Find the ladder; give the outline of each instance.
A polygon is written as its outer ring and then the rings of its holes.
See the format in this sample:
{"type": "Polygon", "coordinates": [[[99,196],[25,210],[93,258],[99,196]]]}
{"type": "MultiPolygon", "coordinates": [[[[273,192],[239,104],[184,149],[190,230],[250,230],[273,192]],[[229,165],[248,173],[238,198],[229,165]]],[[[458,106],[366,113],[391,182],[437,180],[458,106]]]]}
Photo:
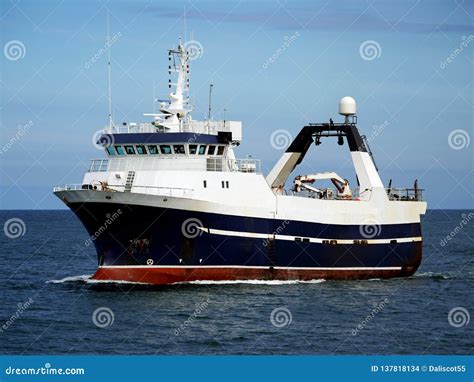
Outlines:
{"type": "Polygon", "coordinates": [[[377,171],[378,171],[378,168],[375,162],[372,152],[368,143],[368,141],[365,135],[362,135],[361,137],[364,143],[364,145],[367,150],[367,151],[371,158],[377,171]]]}
{"type": "Polygon", "coordinates": [[[127,175],[126,183],[125,186],[124,191],[126,192],[130,192],[133,185],[135,175],[135,171],[129,171],[127,175]]]}

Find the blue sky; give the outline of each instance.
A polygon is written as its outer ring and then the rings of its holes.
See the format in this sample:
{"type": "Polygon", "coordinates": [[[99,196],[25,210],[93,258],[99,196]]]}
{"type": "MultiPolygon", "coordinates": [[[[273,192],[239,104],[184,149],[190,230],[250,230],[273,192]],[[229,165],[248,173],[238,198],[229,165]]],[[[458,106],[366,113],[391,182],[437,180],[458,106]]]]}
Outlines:
{"type": "MultiPolygon", "coordinates": [[[[338,120],[337,104],[340,97],[351,94],[358,103],[359,130],[371,138],[371,147],[385,185],[391,177],[395,187],[412,186],[415,177],[426,191],[429,208],[473,208],[473,89],[474,5],[468,1],[367,1],[173,1],[168,2],[146,1],[1,1],[1,108],[0,209],[41,209],[64,208],[51,192],[55,184],[80,183],[89,160],[105,155],[92,145],[92,135],[107,123],[107,78],[105,44],[107,9],[110,13],[111,35],[118,36],[112,47],[112,77],[114,121],[145,122],[142,114],[153,110],[153,87],[159,99],[167,95],[167,50],[184,34],[183,10],[187,13],[187,36],[203,45],[202,56],[192,62],[191,87],[196,108],[193,117],[201,120],[207,112],[207,94],[209,83],[214,83],[214,117],[219,117],[226,108],[226,118],[243,121],[244,141],[237,151],[240,158],[249,155],[263,160],[262,168],[266,174],[284,150],[272,147],[272,135],[294,136],[305,123],[338,120]]],[[[340,148],[334,140],[313,149],[295,174],[335,170],[353,180],[353,172],[347,147],[340,148]]]]}

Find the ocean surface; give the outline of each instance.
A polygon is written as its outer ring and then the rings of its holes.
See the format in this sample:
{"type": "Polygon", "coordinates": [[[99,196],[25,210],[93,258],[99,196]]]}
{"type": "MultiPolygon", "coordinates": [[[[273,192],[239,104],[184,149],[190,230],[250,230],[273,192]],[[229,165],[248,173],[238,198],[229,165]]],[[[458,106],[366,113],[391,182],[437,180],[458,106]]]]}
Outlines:
{"type": "Polygon", "coordinates": [[[9,221],[9,229],[0,233],[1,262],[0,349],[1,354],[472,354],[474,347],[474,211],[433,210],[428,212],[423,221],[424,251],[422,265],[413,277],[402,279],[357,281],[267,282],[212,283],[200,282],[160,287],[126,283],[106,283],[89,280],[96,267],[96,255],[93,246],[85,246],[88,234],[75,216],[69,211],[0,211],[0,221],[4,229],[9,221]]]}

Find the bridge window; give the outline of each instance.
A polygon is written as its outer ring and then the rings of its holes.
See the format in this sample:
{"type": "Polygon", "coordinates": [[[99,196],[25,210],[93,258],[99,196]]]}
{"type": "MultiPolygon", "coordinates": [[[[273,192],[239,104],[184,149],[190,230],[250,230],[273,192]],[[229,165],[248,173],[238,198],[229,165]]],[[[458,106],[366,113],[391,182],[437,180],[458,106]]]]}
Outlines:
{"type": "Polygon", "coordinates": [[[159,154],[158,149],[159,148],[155,145],[148,145],[148,153],[151,155],[155,155],[159,154]]]}
{"type": "Polygon", "coordinates": [[[137,145],[136,148],[136,150],[139,155],[143,155],[147,154],[146,150],[144,145],[137,145]]]}
{"type": "Polygon", "coordinates": [[[185,146],[183,145],[173,145],[174,153],[177,154],[182,155],[186,153],[185,150],[185,146]]]}
{"type": "Polygon", "coordinates": [[[127,154],[127,155],[131,155],[135,154],[135,150],[133,146],[131,145],[125,145],[124,147],[127,154]]]}
{"type": "Polygon", "coordinates": [[[116,153],[113,147],[111,146],[110,146],[106,147],[106,149],[107,153],[111,156],[115,156],[116,154],[116,153]]]}
{"type": "Polygon", "coordinates": [[[172,153],[171,146],[169,145],[160,145],[160,149],[161,153],[167,155],[172,153]]]}
{"type": "Polygon", "coordinates": [[[214,155],[216,147],[217,146],[211,145],[209,145],[208,151],[208,155],[214,155]]]}
{"type": "Polygon", "coordinates": [[[125,153],[123,147],[119,145],[116,145],[115,148],[116,153],[119,155],[125,155],[125,153]]]}
{"type": "Polygon", "coordinates": [[[217,155],[222,156],[224,152],[225,148],[225,146],[218,146],[217,155]]]}
{"type": "Polygon", "coordinates": [[[198,154],[200,155],[204,155],[206,150],[206,145],[201,145],[199,146],[199,150],[198,154]]]}
{"type": "Polygon", "coordinates": [[[189,145],[189,152],[192,156],[193,155],[197,153],[197,148],[198,146],[194,144],[190,144],[192,145],[189,145]]]}

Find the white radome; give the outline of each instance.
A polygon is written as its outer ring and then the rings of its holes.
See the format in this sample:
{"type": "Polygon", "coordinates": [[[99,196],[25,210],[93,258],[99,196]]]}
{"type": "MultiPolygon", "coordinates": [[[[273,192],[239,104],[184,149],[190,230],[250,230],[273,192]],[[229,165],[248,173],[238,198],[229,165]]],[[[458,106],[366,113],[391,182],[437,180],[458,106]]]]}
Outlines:
{"type": "Polygon", "coordinates": [[[339,102],[339,114],[342,115],[346,116],[355,115],[356,113],[356,101],[351,97],[348,96],[341,98],[339,102]]]}

